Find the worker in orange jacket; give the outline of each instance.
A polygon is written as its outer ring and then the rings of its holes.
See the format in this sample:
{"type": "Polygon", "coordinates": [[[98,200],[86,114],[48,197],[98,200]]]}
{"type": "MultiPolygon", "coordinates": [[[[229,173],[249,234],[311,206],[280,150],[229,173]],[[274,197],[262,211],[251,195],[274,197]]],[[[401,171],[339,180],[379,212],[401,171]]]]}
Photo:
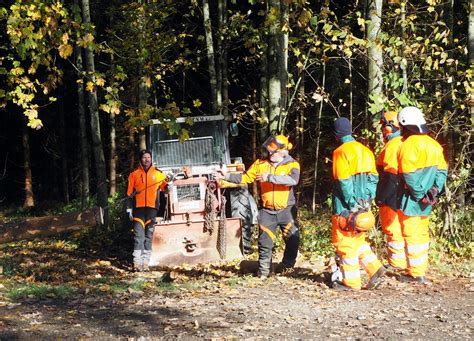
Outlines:
{"type": "Polygon", "coordinates": [[[148,271],[152,248],[152,242],[155,220],[157,216],[159,207],[160,190],[165,190],[167,185],[166,176],[158,169],[152,166],[152,153],[148,150],[140,150],[140,164],[138,168],[129,175],[127,194],[128,198],[126,211],[130,219],[133,223],[134,235],[133,266],[135,271],[148,271]]]}
{"type": "Polygon", "coordinates": [[[332,284],[333,288],[338,290],[357,289],[362,289],[360,266],[364,268],[369,277],[366,289],[373,289],[377,287],[386,270],[372,250],[366,239],[366,233],[359,228],[358,217],[371,216],[371,220],[365,223],[364,230],[374,226],[375,219],[370,210],[370,204],[375,195],[378,178],[373,152],[353,138],[351,121],[342,116],[335,121],[334,128],[336,139],[342,144],[333,151],[333,192],[332,209],[333,213],[332,220],[332,242],[339,258],[340,278],[334,280],[332,284]]]}
{"type": "Polygon", "coordinates": [[[224,170],[216,174],[216,178],[236,183],[252,183],[257,180],[260,185],[261,204],[262,208],[259,211],[259,239],[258,243],[259,255],[259,264],[258,277],[267,278],[271,273],[272,251],[278,226],[281,230],[285,244],[283,259],[275,271],[282,272],[294,267],[298,251],[300,238],[296,217],[294,187],[298,184],[300,175],[300,164],[289,155],[292,145],[284,135],[278,135],[267,138],[263,145],[269,156],[265,159],[257,159],[244,174],[229,174],[224,170]]]}
{"type": "Polygon", "coordinates": [[[402,175],[403,186],[398,213],[405,244],[407,263],[407,272],[399,276],[399,281],[428,284],[425,274],[428,267],[428,253],[430,241],[429,230],[429,218],[432,210],[437,201],[438,194],[442,190],[447,178],[447,164],[443,154],[443,149],[439,143],[428,135],[428,130],[425,119],[421,110],[412,106],[402,108],[398,115],[403,141],[398,153],[398,172],[402,175]]]}
{"type": "Polygon", "coordinates": [[[401,185],[400,176],[398,173],[398,151],[402,143],[402,138],[399,123],[397,117],[397,112],[393,111],[383,112],[381,119],[382,131],[385,144],[376,162],[379,179],[377,186],[375,202],[379,208],[379,213],[382,229],[387,237],[388,253],[388,268],[393,272],[397,272],[405,270],[407,265],[405,253],[405,242],[403,237],[397,212],[401,191],[401,185]]]}

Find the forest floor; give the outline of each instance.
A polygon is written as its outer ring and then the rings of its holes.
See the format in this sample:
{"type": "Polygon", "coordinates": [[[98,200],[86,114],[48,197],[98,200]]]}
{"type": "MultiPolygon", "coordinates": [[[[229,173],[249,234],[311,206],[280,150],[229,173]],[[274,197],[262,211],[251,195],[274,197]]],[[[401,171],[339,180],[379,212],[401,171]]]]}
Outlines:
{"type": "Polygon", "coordinates": [[[153,338],[262,339],[302,338],[407,339],[471,339],[474,335],[474,277],[471,264],[463,264],[464,272],[431,270],[428,277],[432,283],[428,286],[401,283],[389,276],[377,290],[337,291],[327,286],[327,270],[323,260],[311,261],[300,259],[294,271],[282,276],[275,275],[266,280],[255,278],[256,261],[246,261],[132,274],[127,264],[113,259],[103,259],[80,253],[59,240],[55,245],[26,243],[0,248],[3,261],[0,273],[0,340],[20,339],[107,338],[149,339],[153,338]]]}

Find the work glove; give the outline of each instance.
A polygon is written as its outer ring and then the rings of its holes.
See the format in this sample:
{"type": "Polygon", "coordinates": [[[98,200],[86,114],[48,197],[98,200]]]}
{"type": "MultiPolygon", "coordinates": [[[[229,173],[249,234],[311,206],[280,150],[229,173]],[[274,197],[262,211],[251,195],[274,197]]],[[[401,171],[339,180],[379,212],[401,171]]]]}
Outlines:
{"type": "Polygon", "coordinates": [[[130,221],[134,220],[133,219],[133,210],[131,208],[127,208],[129,209],[126,209],[126,211],[130,221]]]}
{"type": "Polygon", "coordinates": [[[350,217],[351,211],[347,210],[345,210],[341,212],[340,215],[341,216],[347,219],[350,217]]]}
{"type": "Polygon", "coordinates": [[[431,188],[430,188],[421,200],[421,203],[425,205],[435,205],[437,202],[438,189],[434,186],[431,188]]]}
{"type": "Polygon", "coordinates": [[[370,210],[371,203],[371,199],[366,200],[362,199],[358,199],[356,205],[357,211],[366,211],[370,210]]]}
{"type": "Polygon", "coordinates": [[[268,176],[269,178],[270,173],[266,172],[262,173],[258,173],[256,177],[257,181],[267,182],[268,180],[268,176]]]}

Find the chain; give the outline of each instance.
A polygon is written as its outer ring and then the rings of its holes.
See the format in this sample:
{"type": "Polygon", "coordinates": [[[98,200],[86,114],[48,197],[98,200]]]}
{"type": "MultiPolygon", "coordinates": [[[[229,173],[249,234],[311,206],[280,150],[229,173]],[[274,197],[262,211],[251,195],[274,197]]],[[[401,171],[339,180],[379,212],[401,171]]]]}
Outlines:
{"type": "Polygon", "coordinates": [[[217,248],[221,259],[224,260],[226,257],[226,216],[225,211],[226,199],[224,195],[222,195],[221,198],[221,207],[219,225],[218,233],[217,248]]]}
{"type": "Polygon", "coordinates": [[[208,183],[205,196],[205,202],[204,225],[204,231],[212,235],[214,228],[215,221],[216,217],[215,204],[217,200],[216,196],[214,194],[215,184],[211,183],[208,183]]]}

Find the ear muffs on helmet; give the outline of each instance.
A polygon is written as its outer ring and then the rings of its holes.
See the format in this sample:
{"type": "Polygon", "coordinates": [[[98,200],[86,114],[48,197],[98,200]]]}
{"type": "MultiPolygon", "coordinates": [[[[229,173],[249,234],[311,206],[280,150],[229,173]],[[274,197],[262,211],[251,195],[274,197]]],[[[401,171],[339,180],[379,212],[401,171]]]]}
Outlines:
{"type": "Polygon", "coordinates": [[[382,125],[382,131],[385,136],[387,136],[393,133],[399,129],[399,123],[397,117],[397,113],[393,111],[388,111],[383,113],[382,113],[380,122],[382,125]]]}

